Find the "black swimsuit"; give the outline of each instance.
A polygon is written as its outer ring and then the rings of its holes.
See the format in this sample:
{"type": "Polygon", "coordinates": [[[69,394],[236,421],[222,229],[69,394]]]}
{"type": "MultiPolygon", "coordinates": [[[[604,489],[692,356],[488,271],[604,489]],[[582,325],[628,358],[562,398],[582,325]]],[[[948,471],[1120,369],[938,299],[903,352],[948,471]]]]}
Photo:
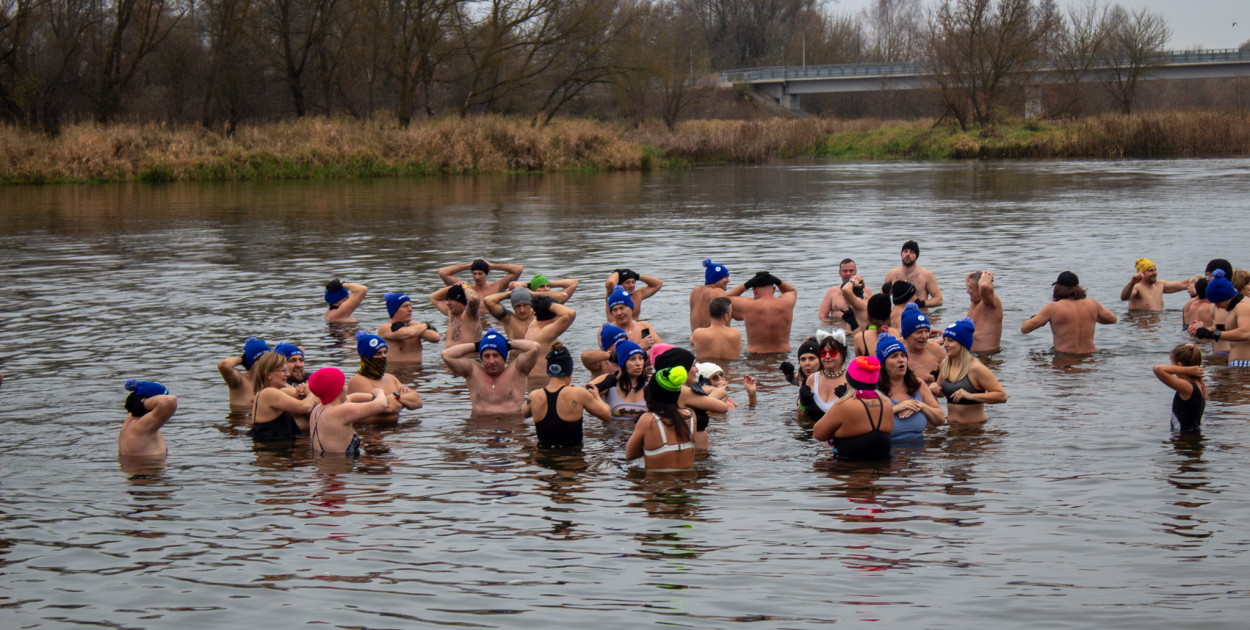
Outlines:
{"type": "Polygon", "coordinates": [[[253,427],[246,433],[256,441],[268,441],[293,440],[297,436],[302,434],[292,414],[287,411],[282,411],[280,415],[268,422],[260,423],[255,423],[256,413],[256,401],[254,401],[252,415],[253,427]]]}
{"type": "Polygon", "coordinates": [[[955,401],[951,398],[954,393],[962,389],[974,394],[985,393],[985,390],[979,390],[975,389],[970,380],[970,376],[967,375],[958,382],[952,383],[948,380],[942,380],[939,384],[940,389],[947,400],[949,404],[965,405],[984,404],[979,402],[966,399],[955,401]]]}
{"type": "Polygon", "coordinates": [[[842,438],[834,436],[830,442],[835,451],[835,456],[841,459],[868,460],[890,459],[891,443],[890,434],[880,430],[884,411],[883,406],[878,408],[877,422],[873,424],[871,412],[866,402],[860,400],[868,416],[871,431],[855,436],[842,438]]]}
{"type": "Polygon", "coordinates": [[[543,418],[534,424],[539,444],[543,447],[558,448],[580,446],[583,442],[583,418],[573,422],[566,421],[559,417],[557,406],[559,394],[565,387],[562,387],[554,392],[543,389],[547,399],[547,411],[543,418]]]}
{"type": "Polygon", "coordinates": [[[1197,386],[1192,386],[1192,391],[1188,399],[1181,399],[1179,392],[1174,393],[1171,410],[1172,410],[1171,425],[1173,431],[1184,432],[1200,431],[1201,422],[1205,409],[1205,399],[1197,386]]]}

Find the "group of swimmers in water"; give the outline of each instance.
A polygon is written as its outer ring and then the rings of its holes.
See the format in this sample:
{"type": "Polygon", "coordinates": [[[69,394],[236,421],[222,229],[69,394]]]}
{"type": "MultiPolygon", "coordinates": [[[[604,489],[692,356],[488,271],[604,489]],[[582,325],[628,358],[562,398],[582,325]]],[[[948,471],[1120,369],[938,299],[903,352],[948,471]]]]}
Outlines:
{"type": "MultiPolygon", "coordinates": [[[[520,283],[523,266],[479,260],[438,270],[444,285],[427,298],[447,320],[442,334],[433,323],[413,320],[412,298],[402,292],[383,295],[389,319],[374,332],[355,331],[360,367],[350,378],[335,366],[306,372],[304,351],[296,345],[247,338],[242,353],[218,363],[232,406],[250,408],[250,436],[257,441],[290,441],[307,432],[314,454],[360,454],[356,424],[397,422],[401,411],[421,408],[421,396],[387,371],[388,362],[419,363],[424,344],[444,343],[441,358],[451,372],[465,379],[474,417],[532,417],[541,447],[579,447],[585,413],[608,423],[631,423],[634,430],[626,445],[626,459],[643,458],[647,469],[689,469],[698,450],[706,449],[709,415],[736,408],[721,362],[741,357],[744,334],[732,322],[742,320],[747,353],[789,353],[797,288],[765,271],[730,289],[727,267],[704,259],[705,282],[690,291],[690,350],[663,342],[658,331],[640,316],[645,301],[663,287],[661,279],[624,268],[612,270],[604,283],[606,322],[599,328],[597,345],[578,356],[591,377],[582,387],[573,385],[574,358],[560,338],[577,316],[568,303],[578,288],[578,280],[552,280],[539,273],[520,283]],[[500,327],[483,330],[483,307],[500,327]],[[545,385],[527,392],[529,380],[546,378],[545,385]]],[[[818,315],[833,325],[800,343],[794,364],[784,361],[779,370],[798,389],[797,410],[817,439],[831,444],[838,459],[886,459],[896,444],[919,439],[931,426],[985,423],[985,405],[1004,403],[1009,397],[995,375],[978,357],[1000,350],[1003,311],[990,270],[972,271],[964,277],[971,304],[966,316],[936,332],[927,313],[944,302],[935,274],[917,264],[919,244],[907,240],[900,252],[901,264],[888,272],[880,294],[871,292],[850,258],[839,263],[840,282],[826,292],[818,315]]],[[[1222,259],[1212,260],[1205,273],[1184,281],[1160,281],[1155,263],[1143,258],[1120,295],[1132,310],[1162,311],[1164,293],[1189,291],[1182,322],[1197,342],[1214,341],[1213,354],[1228,354],[1229,366],[1250,366],[1250,304],[1243,302],[1250,276],[1222,259]]],[[[1053,284],[1053,299],[1021,325],[1022,334],[1049,324],[1058,353],[1093,353],[1095,325],[1116,323],[1116,316],[1085,293],[1075,273],[1064,271],[1053,284]]],[[[127,415],[118,438],[121,456],[159,456],[168,452],[161,428],[175,412],[178,400],[160,383],[131,380],[125,382],[127,415]]],[[[1175,431],[1197,431],[1206,405],[1201,350],[1192,342],[1173,348],[1170,363],[1153,367],[1157,377],[1175,391],[1172,422],[1175,431]]],[[[325,322],[352,322],[369,289],[364,285],[333,280],[325,287],[325,322]]],[[[747,375],[741,381],[750,405],[756,405],[756,380],[747,375]]]]}

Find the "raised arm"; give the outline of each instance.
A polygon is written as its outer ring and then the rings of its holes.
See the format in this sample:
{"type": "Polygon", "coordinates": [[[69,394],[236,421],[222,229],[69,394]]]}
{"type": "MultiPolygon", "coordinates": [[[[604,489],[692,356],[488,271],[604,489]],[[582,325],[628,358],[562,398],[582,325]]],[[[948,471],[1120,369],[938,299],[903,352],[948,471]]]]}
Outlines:
{"type": "Polygon", "coordinates": [[[654,276],[644,274],[640,274],[637,280],[646,286],[636,289],[634,293],[637,301],[640,301],[652,296],[661,289],[663,285],[663,281],[654,276]]]}
{"type": "Polygon", "coordinates": [[[1174,281],[1160,281],[1164,293],[1173,293],[1183,291],[1187,291],[1190,286],[1191,280],[1187,279],[1186,280],[1174,281]]]}
{"type": "Polygon", "coordinates": [[[499,286],[507,286],[507,284],[518,279],[523,271],[523,265],[517,264],[494,263],[487,260],[490,269],[504,272],[504,276],[501,280],[499,286]]]}
{"type": "Polygon", "coordinates": [[[996,293],[993,282],[993,274],[987,270],[983,270],[980,278],[978,281],[978,291],[983,302],[993,310],[1000,310],[1002,306],[1001,302],[996,293]]]}
{"type": "Polygon", "coordinates": [[[222,360],[218,363],[217,367],[223,379],[230,388],[238,387],[244,383],[244,376],[234,368],[242,364],[242,356],[233,356],[222,360]]]}
{"type": "Polygon", "coordinates": [[[1130,299],[1134,288],[1142,279],[1142,273],[1135,273],[1128,283],[1123,287],[1120,296],[1120,301],[1126,301],[1130,299]]]}
{"type": "Polygon", "coordinates": [[[432,304],[438,311],[444,315],[449,315],[449,311],[446,302],[446,295],[451,285],[440,289],[429,295],[429,299],[432,304]]]}
{"type": "Polygon", "coordinates": [[[160,429],[172,416],[177,408],[177,398],[172,395],[161,395],[150,397],[143,401],[148,412],[136,420],[133,425],[146,433],[153,433],[160,429]]]}
{"type": "Polygon", "coordinates": [[[548,292],[548,295],[557,302],[563,304],[574,294],[578,287],[579,283],[578,279],[565,279],[561,280],[549,281],[553,290],[548,292]]]}
{"type": "Polygon", "coordinates": [[[443,361],[454,374],[464,377],[470,376],[473,370],[475,362],[469,357],[476,352],[476,344],[471,342],[454,345],[444,350],[440,355],[443,361]]]}
{"type": "Polygon", "coordinates": [[[615,287],[619,284],[619,270],[613,270],[606,279],[604,285],[606,294],[610,295],[615,287]]]}
{"type": "Polygon", "coordinates": [[[502,301],[510,296],[512,292],[511,290],[501,292],[492,294],[483,299],[483,303],[486,307],[488,312],[498,320],[503,321],[509,314],[505,307],[503,306],[502,301]]]}
{"type": "MultiPolygon", "coordinates": [[[[543,328],[539,337],[534,340],[544,345],[549,344],[565,332],[574,321],[577,313],[571,308],[553,302],[548,305],[539,308],[549,309],[551,313],[556,315],[555,320],[543,328]]],[[[537,314],[538,310],[536,307],[535,311],[537,314]]]]}
{"type": "Polygon", "coordinates": [[[584,409],[592,415],[605,422],[610,421],[611,413],[610,407],[602,400],[601,395],[597,387],[591,387],[580,390],[584,393],[578,395],[578,399],[582,402],[584,409]]]}
{"type": "Polygon", "coordinates": [[[456,274],[463,272],[471,268],[471,263],[458,264],[447,266],[439,269],[438,274],[440,278],[446,285],[450,286],[462,282],[458,279],[456,274]]]}
{"type": "Polygon", "coordinates": [[[1203,368],[1199,366],[1182,366],[1169,364],[1153,365],[1153,373],[1159,380],[1170,388],[1188,397],[1192,394],[1195,385],[1179,376],[1186,375],[1198,378],[1203,378],[1203,368]]]}
{"type": "Polygon", "coordinates": [[[541,346],[538,342],[524,339],[520,339],[510,341],[512,352],[519,352],[514,362],[515,367],[523,374],[527,375],[531,372],[539,357],[541,346]]]}
{"type": "Polygon", "coordinates": [[[342,286],[349,291],[349,296],[344,304],[339,307],[340,314],[344,313],[343,309],[346,309],[346,313],[352,312],[361,304],[367,293],[368,287],[362,284],[350,283],[343,283],[342,286]]]}

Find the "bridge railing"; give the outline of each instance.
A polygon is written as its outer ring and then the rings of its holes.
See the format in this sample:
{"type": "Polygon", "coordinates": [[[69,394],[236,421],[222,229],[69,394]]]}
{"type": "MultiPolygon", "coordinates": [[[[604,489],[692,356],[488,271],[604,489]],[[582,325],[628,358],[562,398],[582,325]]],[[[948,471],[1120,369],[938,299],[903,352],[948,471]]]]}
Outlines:
{"type": "MultiPolygon", "coordinates": [[[[781,66],[726,70],[718,73],[722,82],[733,83],[750,83],[810,79],[913,76],[930,74],[930,70],[925,64],[910,62],[892,62],[885,63],[841,64],[797,66],[781,66]]],[[[1213,50],[1170,51],[1159,54],[1153,61],[1151,65],[1168,66],[1237,62],[1250,62],[1250,52],[1237,49],[1211,49],[1213,50]]],[[[1042,63],[1039,72],[1057,69],[1057,63],[1042,63]]],[[[1123,64],[1108,61],[1100,67],[1115,67],[1123,64]]]]}

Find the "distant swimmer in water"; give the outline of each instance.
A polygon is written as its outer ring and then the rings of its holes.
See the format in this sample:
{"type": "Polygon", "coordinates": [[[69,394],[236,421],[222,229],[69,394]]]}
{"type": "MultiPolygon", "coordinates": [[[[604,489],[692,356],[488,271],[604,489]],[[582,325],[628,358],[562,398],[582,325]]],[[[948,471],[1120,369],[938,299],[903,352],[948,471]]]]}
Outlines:
{"type": "Polygon", "coordinates": [[[1159,281],[1157,267],[1154,262],[1146,258],[1140,258],[1135,261],[1135,268],[1136,272],[1122,290],[1120,296],[1121,301],[1129,301],[1129,311],[1160,311],[1164,310],[1163,294],[1184,291],[1187,287],[1187,281],[1159,281]]]}
{"type": "Polygon", "coordinates": [[[583,417],[586,412],[606,422],[611,418],[609,406],[600,398],[597,387],[572,387],[573,358],[560,341],[555,341],[546,356],[546,372],[549,378],[545,387],[529,392],[523,411],[524,416],[533,418],[539,447],[560,448],[581,446],[583,442],[583,417]]]}
{"type": "Polygon", "coordinates": [[[229,405],[236,407],[251,407],[253,400],[253,369],[254,363],[261,355],[271,351],[270,347],[265,342],[254,337],[248,337],[245,341],[243,351],[241,355],[229,357],[220,361],[217,366],[218,370],[229,389],[229,405]],[[243,373],[235,368],[242,366],[243,373]]]}
{"type": "Polygon", "coordinates": [[[995,375],[978,359],[972,355],[969,349],[973,342],[975,325],[969,318],[963,318],[947,326],[943,333],[943,346],[947,354],[941,364],[937,382],[930,386],[932,393],[944,396],[947,401],[947,418],[950,423],[983,423],[987,419],[984,409],[985,405],[1005,403],[1008,397],[995,375]]]}
{"type": "Polygon", "coordinates": [[[740,358],[742,347],[742,332],[732,325],[732,301],[727,297],[716,297],[708,304],[709,326],[695,329],[690,336],[690,341],[699,360],[716,359],[725,359],[730,360],[740,358]]]}
{"type": "Polygon", "coordinates": [[[313,455],[342,454],[353,457],[361,454],[361,439],[354,429],[354,423],[385,413],[389,405],[387,395],[378,387],[367,393],[348,395],[345,385],[345,376],[339,368],[327,367],[314,372],[309,381],[310,388],[320,403],[312,411],[310,417],[310,444],[313,455]]]}
{"type": "Polygon", "coordinates": [[[128,414],[124,421],[118,436],[118,454],[122,456],[164,456],[167,452],[167,445],[161,429],[177,410],[177,399],[160,383],[128,379],[123,385],[129,392],[124,404],[128,414]]]}
{"type": "Polygon", "coordinates": [[[288,372],[285,357],[273,352],[267,352],[257,359],[252,371],[253,385],[256,392],[252,409],[252,427],[247,433],[256,441],[271,441],[292,440],[303,432],[296,420],[297,416],[307,417],[318,400],[313,396],[308,396],[302,400],[285,391],[288,372]]]}
{"type": "Polygon", "coordinates": [[[885,283],[891,283],[901,281],[906,281],[915,287],[916,291],[915,301],[922,311],[928,314],[928,309],[942,305],[943,299],[936,277],[932,272],[916,263],[919,256],[919,247],[915,240],[909,240],[903,244],[900,254],[901,265],[890,270],[885,277],[885,283]]]}
{"type": "Polygon", "coordinates": [[[287,385],[294,387],[298,387],[306,383],[308,376],[306,373],[305,354],[302,348],[296,345],[283,342],[276,345],[273,351],[286,357],[287,361],[288,374],[287,385]]]}
{"type": "Polygon", "coordinates": [[[679,408],[678,402],[683,386],[688,379],[687,370],[680,364],[659,371],[647,385],[646,398],[646,411],[638,420],[626,446],[626,459],[631,460],[643,457],[646,469],[655,471],[692,469],[695,456],[695,419],[692,411],[679,408]]]}
{"type": "Polygon", "coordinates": [[[909,356],[905,345],[899,340],[885,333],[880,338],[875,352],[881,367],[878,383],[878,390],[889,398],[893,406],[894,418],[891,440],[896,441],[919,438],[927,428],[945,425],[945,415],[930,389],[909,366],[909,356]]]}
{"type": "Polygon", "coordinates": [[[326,322],[352,322],[356,321],[353,315],[354,311],[361,303],[365,297],[368,289],[365,285],[341,282],[338,278],[326,284],[324,298],[329,306],[323,317],[326,322]]]}
{"type": "Polygon", "coordinates": [[[1021,327],[1021,332],[1027,334],[1049,323],[1051,327],[1054,349],[1058,352],[1081,354],[1093,353],[1096,349],[1094,342],[1095,324],[1113,324],[1117,322],[1117,317],[1095,300],[1087,297],[1084,289],[1080,287],[1078,275],[1070,271],[1063,271],[1053,285],[1052,302],[1045,305],[1038,313],[1024,322],[1021,327]]]}
{"type": "Polygon", "coordinates": [[[1170,352],[1170,364],[1154,365],[1153,374],[1163,383],[1174,390],[1171,408],[1171,431],[1176,432],[1193,432],[1200,431],[1207,395],[1202,364],[1202,352],[1192,344],[1179,344],[1170,352]]]}
{"type": "Polygon", "coordinates": [[[422,407],[423,403],[418,393],[414,390],[402,384],[396,376],[386,373],[389,351],[388,343],[380,337],[357,330],[356,336],[357,350],[360,359],[361,367],[347,383],[347,394],[365,394],[380,388],[386,398],[386,407],[382,412],[359,420],[380,423],[392,423],[398,421],[401,410],[414,410],[422,407]]]}
{"type": "Polygon", "coordinates": [[[839,265],[840,283],[826,291],[818,311],[818,318],[825,321],[840,319],[853,331],[858,330],[865,318],[862,306],[872,295],[871,290],[867,289],[863,280],[858,274],[856,263],[851,258],[844,258],[839,265]],[[848,300],[845,294],[849,290],[862,308],[857,309],[855,300],[848,300]]]}
{"type": "Polygon", "coordinates": [[[787,353],[791,350],[790,337],[798,289],[790,284],[777,278],[767,271],[757,273],[748,281],[728,292],[733,306],[733,317],[744,321],[748,353],[787,353]],[[752,290],[752,297],[742,296],[748,289],[752,290]]]}
{"type": "Polygon", "coordinates": [[[995,290],[993,274],[987,270],[967,273],[965,282],[970,301],[967,317],[973,320],[976,329],[973,346],[970,350],[975,353],[993,353],[1001,350],[1001,341],[1003,314],[1003,306],[995,290]]]}
{"type": "Polygon", "coordinates": [[[730,273],[726,266],[714,263],[710,259],[706,259],[702,262],[705,269],[705,284],[692,289],[689,299],[689,316],[691,332],[710,326],[715,316],[709,316],[708,308],[710,303],[715,299],[725,297],[730,273]]]}
{"type": "Polygon", "coordinates": [[[422,342],[435,343],[441,341],[441,336],[435,327],[427,322],[413,321],[413,309],[410,297],[403,293],[394,293],[388,292],[383,295],[390,321],[380,326],[377,333],[387,344],[389,351],[388,357],[390,361],[419,363],[423,361],[422,342]]]}
{"type": "Polygon", "coordinates": [[[528,340],[520,339],[509,341],[502,333],[490,328],[479,342],[458,344],[443,351],[442,359],[453,373],[464,378],[468,386],[473,416],[511,417],[520,418],[525,397],[528,376],[538,357],[538,343],[528,340]],[[474,353],[479,355],[480,362],[469,358],[474,353]],[[508,362],[509,354],[513,354],[513,362],[508,362]]]}
{"type": "Polygon", "coordinates": [[[876,391],[879,379],[880,363],[875,356],[861,356],[855,358],[847,368],[847,382],[852,390],[835,402],[816,424],[813,429],[813,439],[831,444],[835,455],[839,460],[885,460],[891,457],[891,436],[894,421],[893,406],[889,399],[876,391]]]}
{"type": "MultiPolygon", "coordinates": [[[[610,297],[618,287],[622,288],[630,294],[632,306],[632,317],[640,320],[642,302],[657,293],[663,287],[663,281],[653,275],[639,274],[628,268],[614,269],[605,282],[605,294],[610,297]],[[644,286],[638,287],[637,282],[641,282],[644,286]]],[[[608,315],[611,316],[609,304],[608,315]]]]}
{"type": "Polygon", "coordinates": [[[463,284],[455,275],[469,269],[471,273],[471,283],[466,283],[477,296],[486,296],[502,292],[508,288],[510,283],[517,280],[523,271],[523,266],[518,264],[502,264],[492,263],[484,259],[476,259],[470,263],[447,266],[439,269],[438,274],[441,279],[448,287],[463,284]],[[487,281],[488,274],[492,271],[503,271],[505,276],[493,281],[487,281]]]}
{"type": "Polygon", "coordinates": [[[562,279],[552,280],[542,274],[535,274],[528,283],[511,282],[508,288],[526,288],[536,297],[545,296],[560,304],[565,304],[577,290],[580,282],[576,279],[562,279]]]}
{"type": "Polygon", "coordinates": [[[429,300],[438,311],[448,317],[447,334],[443,341],[448,348],[462,343],[476,343],[481,331],[481,322],[479,318],[480,297],[465,284],[457,284],[437,290],[429,296],[429,300]]]}
{"type": "Polygon", "coordinates": [[[940,367],[947,354],[942,345],[930,339],[931,321],[913,304],[908,304],[900,316],[899,335],[908,352],[910,368],[915,372],[918,378],[927,385],[936,381],[940,367]]]}
{"type": "Polygon", "coordinates": [[[597,388],[602,398],[608,406],[611,420],[620,421],[636,422],[647,409],[642,394],[647,381],[646,370],[647,366],[646,353],[638,344],[628,340],[621,340],[614,345],[614,355],[617,361],[618,371],[601,376],[591,381],[587,386],[597,388]]]}
{"type": "Polygon", "coordinates": [[[1207,299],[1213,303],[1218,310],[1227,313],[1222,329],[1218,326],[1211,328],[1206,327],[1204,322],[1194,322],[1191,326],[1191,333],[1198,338],[1229,342],[1230,346],[1228,366],[1241,368],[1250,367],[1250,303],[1223,274],[1223,270],[1216,270],[1212,279],[1207,285],[1207,299]]]}

